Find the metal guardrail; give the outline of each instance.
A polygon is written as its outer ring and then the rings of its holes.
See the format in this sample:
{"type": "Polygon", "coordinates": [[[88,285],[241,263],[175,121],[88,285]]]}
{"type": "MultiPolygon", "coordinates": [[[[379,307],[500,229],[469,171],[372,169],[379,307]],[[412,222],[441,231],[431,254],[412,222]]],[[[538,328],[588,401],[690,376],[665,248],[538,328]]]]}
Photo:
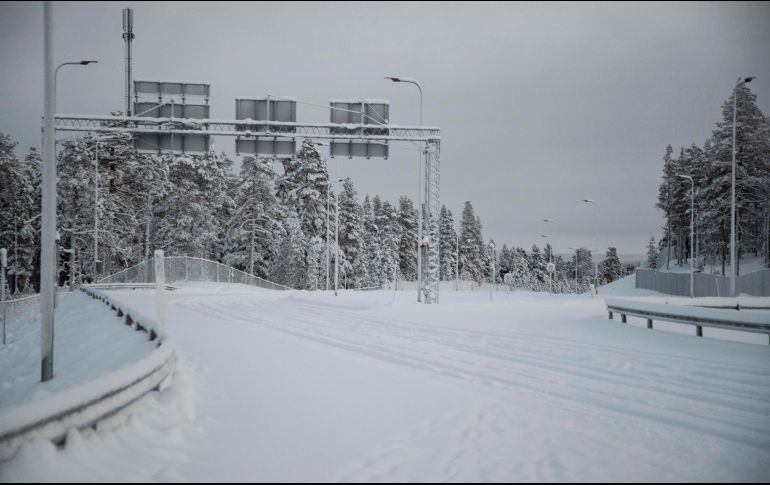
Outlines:
{"type": "Polygon", "coordinates": [[[176,355],[167,337],[159,338],[155,330],[157,326],[152,318],[137,313],[120,302],[115,301],[98,289],[82,286],[81,290],[111,307],[120,316],[125,316],[125,323],[135,330],[146,332],[150,341],[156,342],[157,348],[149,355],[127,369],[121,369],[92,381],[52,395],[46,398],[17,406],[4,413],[0,426],[0,462],[11,458],[22,444],[33,438],[43,438],[58,444],[64,444],[69,429],[84,430],[90,428],[96,429],[99,423],[128,407],[152,391],[159,390],[175,369],[176,355]],[[84,399],[81,394],[89,394],[84,399]],[[51,407],[57,411],[51,412],[51,407]]]}
{"type": "Polygon", "coordinates": [[[652,329],[654,320],[665,321],[682,324],[688,324],[696,327],[696,336],[703,337],[703,327],[708,327],[758,333],[768,334],[770,343],[770,315],[766,313],[748,313],[744,311],[720,309],[687,305],[675,305],[652,303],[618,299],[605,299],[609,319],[613,319],[613,314],[618,312],[621,316],[621,323],[627,323],[627,315],[647,319],[647,329],[652,329]]]}

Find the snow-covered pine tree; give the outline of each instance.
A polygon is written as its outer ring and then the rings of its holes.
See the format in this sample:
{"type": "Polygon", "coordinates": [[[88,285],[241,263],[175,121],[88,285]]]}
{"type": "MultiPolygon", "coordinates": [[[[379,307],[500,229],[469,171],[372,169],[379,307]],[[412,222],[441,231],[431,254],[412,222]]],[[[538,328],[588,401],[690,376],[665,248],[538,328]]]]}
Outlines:
{"type": "Polygon", "coordinates": [[[274,189],[275,174],[272,161],[266,158],[249,156],[243,158],[234,198],[234,209],[227,224],[224,263],[263,278],[268,278],[272,262],[277,248],[276,233],[281,234],[278,217],[274,189]]]}
{"type": "Polygon", "coordinates": [[[364,264],[366,268],[366,274],[363,285],[367,287],[379,286],[381,283],[383,269],[382,265],[383,257],[383,251],[379,241],[379,228],[376,222],[374,208],[370,197],[366,194],[362,207],[363,242],[364,264]]]}
{"type": "Polygon", "coordinates": [[[291,208],[285,212],[285,217],[282,234],[280,238],[270,273],[272,280],[293,288],[304,289],[308,288],[308,277],[306,257],[308,242],[302,230],[298,216],[291,208]]]}
{"type": "Polygon", "coordinates": [[[617,249],[611,246],[607,251],[604,260],[599,265],[600,284],[608,284],[622,277],[622,266],[617,253],[617,249]]]}
{"type": "Polygon", "coordinates": [[[484,246],[480,220],[475,214],[471,202],[466,201],[463,211],[460,227],[460,247],[459,256],[460,274],[468,273],[473,280],[480,281],[487,275],[488,270],[485,266],[488,261],[487,250],[484,246]]]}
{"type": "Polygon", "coordinates": [[[172,156],[169,161],[169,179],[174,187],[159,204],[159,224],[156,234],[156,248],[163,249],[170,255],[184,255],[206,258],[211,257],[219,235],[220,226],[226,223],[217,219],[223,206],[232,206],[233,202],[227,190],[228,185],[227,172],[230,162],[222,155],[211,153],[204,157],[190,156],[172,156]]]}
{"type": "Polygon", "coordinates": [[[442,205],[440,213],[440,270],[441,280],[453,280],[457,278],[456,271],[457,236],[451,211],[442,205]]]}
{"type": "Polygon", "coordinates": [[[0,185],[0,245],[8,250],[7,287],[11,294],[22,292],[34,292],[37,285],[36,275],[38,270],[36,262],[39,254],[40,200],[40,177],[41,159],[34,147],[23,160],[18,161],[14,152],[15,145],[8,136],[0,133],[0,178],[4,183],[0,185]]]}
{"type": "Polygon", "coordinates": [[[363,229],[363,223],[361,209],[353,182],[350,178],[346,178],[343,184],[343,189],[339,196],[340,212],[339,240],[340,250],[344,256],[345,265],[342,270],[346,277],[347,283],[346,287],[358,288],[362,287],[367,278],[363,229]]]}
{"type": "Polygon", "coordinates": [[[546,288],[547,276],[547,272],[546,263],[540,249],[537,245],[533,245],[529,257],[529,264],[531,273],[532,285],[533,285],[532,289],[536,291],[540,291],[546,288]]]}
{"type": "Polygon", "coordinates": [[[517,248],[511,252],[512,254],[512,262],[510,271],[513,276],[513,286],[516,288],[522,288],[531,289],[532,285],[532,273],[526,252],[523,248],[517,248]]]}
{"type": "Polygon", "coordinates": [[[657,269],[658,252],[657,245],[654,237],[651,237],[647,247],[647,267],[650,269],[657,269]]]}
{"type": "Polygon", "coordinates": [[[757,105],[756,96],[750,90],[747,84],[740,84],[722,107],[722,119],[705,146],[704,175],[700,178],[708,183],[699,191],[698,198],[712,203],[703,211],[702,224],[707,250],[712,250],[715,245],[721,250],[720,256],[724,265],[729,253],[729,236],[731,165],[733,144],[732,140],[733,120],[733,96],[737,94],[736,157],[736,201],[739,255],[745,252],[757,253],[763,244],[760,229],[770,196],[770,124],[757,105]],[[714,232],[708,233],[712,228],[716,228],[714,232]]]}
{"type": "MultiPolygon", "coordinates": [[[[385,284],[390,282],[396,277],[403,279],[400,275],[399,259],[399,251],[401,240],[401,226],[398,213],[392,205],[388,201],[383,201],[378,211],[375,203],[375,217],[379,230],[379,243],[383,251],[382,266],[382,278],[379,284],[385,284]]],[[[374,201],[378,200],[377,196],[374,201]]]]}
{"type": "Polygon", "coordinates": [[[407,280],[413,281],[417,279],[417,262],[416,258],[417,254],[417,212],[412,201],[406,196],[402,196],[399,200],[398,220],[400,228],[399,257],[399,265],[402,277],[407,280]]]}
{"type": "Polygon", "coordinates": [[[666,268],[669,268],[671,257],[672,234],[671,221],[671,209],[673,205],[673,197],[672,192],[675,182],[676,171],[673,158],[672,159],[673,148],[668,144],[663,160],[664,161],[662,182],[659,187],[657,207],[664,212],[664,216],[666,220],[665,234],[663,238],[666,242],[666,268]]]}

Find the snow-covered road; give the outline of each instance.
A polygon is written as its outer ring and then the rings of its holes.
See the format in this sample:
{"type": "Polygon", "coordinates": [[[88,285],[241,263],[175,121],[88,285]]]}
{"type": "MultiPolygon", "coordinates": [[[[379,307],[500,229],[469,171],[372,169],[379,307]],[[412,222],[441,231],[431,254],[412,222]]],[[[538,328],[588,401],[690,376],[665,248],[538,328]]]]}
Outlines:
{"type": "MultiPolygon", "coordinates": [[[[770,473],[770,352],[767,345],[754,345],[646,329],[607,320],[602,300],[523,293],[497,295],[495,303],[483,292],[443,292],[440,306],[418,306],[412,293],[399,293],[395,302],[391,292],[347,292],[336,298],[324,292],[274,292],[243,287],[206,285],[169,294],[169,330],[182,358],[194,369],[198,407],[194,427],[203,431],[202,439],[178,440],[187,461],[160,477],[202,481],[343,480],[415,481],[544,480],[602,481],[627,480],[768,480],[770,473]]],[[[119,297],[150,310],[154,303],[152,294],[125,293],[119,297]]]]}

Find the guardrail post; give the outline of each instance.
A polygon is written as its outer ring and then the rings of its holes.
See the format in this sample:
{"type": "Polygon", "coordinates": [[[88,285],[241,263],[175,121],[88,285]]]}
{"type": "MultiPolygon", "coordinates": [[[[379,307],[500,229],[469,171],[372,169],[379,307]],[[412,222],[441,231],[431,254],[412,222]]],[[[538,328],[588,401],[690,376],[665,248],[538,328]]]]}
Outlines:
{"type": "Polygon", "coordinates": [[[653,329],[653,320],[651,319],[647,319],[647,328],[649,329],[653,329]]]}
{"type": "Polygon", "coordinates": [[[612,311],[608,311],[608,317],[611,321],[613,318],[613,313],[612,311]]]}
{"type": "Polygon", "coordinates": [[[703,336],[703,327],[698,325],[696,325],[696,336],[701,337],[703,336]]]}
{"type": "Polygon", "coordinates": [[[163,250],[156,250],[154,254],[156,289],[156,316],[158,336],[162,338],[164,334],[165,322],[165,279],[164,258],[164,254],[163,250]]]}
{"type": "Polygon", "coordinates": [[[621,322],[623,323],[627,323],[627,315],[625,314],[621,314],[621,322]]]}

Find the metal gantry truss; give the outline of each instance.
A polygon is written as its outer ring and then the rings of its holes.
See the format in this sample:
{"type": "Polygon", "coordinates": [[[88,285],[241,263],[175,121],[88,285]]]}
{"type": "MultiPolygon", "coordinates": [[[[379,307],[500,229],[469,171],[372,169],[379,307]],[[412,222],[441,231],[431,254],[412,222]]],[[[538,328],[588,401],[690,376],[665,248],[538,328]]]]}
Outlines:
{"type": "Polygon", "coordinates": [[[423,127],[391,125],[281,122],[273,121],[197,119],[103,116],[71,115],[55,115],[56,131],[100,132],[105,133],[116,132],[166,134],[188,134],[218,136],[251,137],[281,137],[307,139],[329,139],[352,140],[429,142],[440,139],[440,129],[436,127],[423,127]]]}
{"type": "Polygon", "coordinates": [[[195,119],[76,115],[55,115],[55,131],[68,132],[195,135],[265,138],[286,138],[320,140],[395,141],[423,143],[424,187],[423,216],[427,246],[423,271],[423,288],[417,291],[422,291],[425,303],[437,303],[440,276],[439,268],[440,162],[440,131],[439,127],[357,124],[279,122],[274,121],[195,119]]]}
{"type": "Polygon", "coordinates": [[[423,226],[428,237],[428,245],[426,249],[425,265],[423,267],[423,286],[424,302],[429,303],[438,303],[440,274],[439,228],[440,224],[440,140],[428,141],[423,155],[425,175],[424,180],[424,192],[425,196],[424,205],[424,221],[423,226]]]}

